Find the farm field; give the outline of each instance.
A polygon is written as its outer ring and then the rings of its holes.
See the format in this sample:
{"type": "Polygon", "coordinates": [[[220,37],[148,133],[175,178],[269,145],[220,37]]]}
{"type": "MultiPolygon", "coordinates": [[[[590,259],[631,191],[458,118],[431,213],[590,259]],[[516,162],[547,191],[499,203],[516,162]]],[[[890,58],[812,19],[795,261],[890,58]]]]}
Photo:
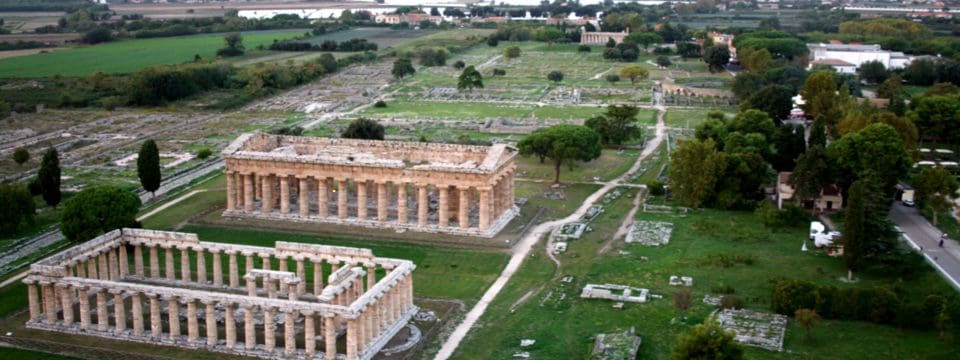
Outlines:
{"type": "Polygon", "coordinates": [[[305,39],[305,41],[318,45],[325,41],[330,40],[340,42],[357,38],[361,38],[378,45],[379,49],[383,49],[404,41],[435,33],[438,31],[424,30],[407,30],[393,29],[381,27],[360,27],[316,36],[305,39]]]}
{"type": "MultiPolygon", "coordinates": [[[[197,54],[206,59],[215,57],[216,50],[223,46],[223,34],[206,34],[181,37],[128,40],[47,53],[4,59],[0,59],[0,77],[24,78],[29,77],[44,77],[56,75],[67,76],[84,76],[99,71],[107,73],[129,73],[151,65],[175,64],[191,61],[197,54]]],[[[303,34],[302,30],[242,32],[244,45],[249,51],[259,45],[269,44],[275,39],[285,39],[303,34]]]]}

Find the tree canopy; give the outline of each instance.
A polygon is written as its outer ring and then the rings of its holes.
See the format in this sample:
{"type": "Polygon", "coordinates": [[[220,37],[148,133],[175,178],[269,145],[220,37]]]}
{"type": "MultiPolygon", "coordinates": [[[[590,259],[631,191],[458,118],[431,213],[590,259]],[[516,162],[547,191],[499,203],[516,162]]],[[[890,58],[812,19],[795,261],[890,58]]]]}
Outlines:
{"type": "Polygon", "coordinates": [[[600,135],[604,144],[620,145],[629,140],[639,137],[642,133],[641,128],[636,125],[637,117],[639,109],[633,106],[627,105],[610,105],[604,114],[586,120],[585,125],[594,130],[600,135]]]}
{"type": "Polygon", "coordinates": [[[48,205],[55,207],[61,202],[61,191],[60,187],[61,181],[61,170],[59,164],[59,155],[55,148],[50,147],[44,155],[37,175],[39,180],[42,197],[48,205]]]}
{"type": "Polygon", "coordinates": [[[743,358],[743,348],[734,340],[735,334],[722,328],[717,321],[715,317],[711,316],[704,320],[703,324],[697,325],[690,330],[679,335],[677,341],[672,350],[672,359],[677,360],[701,359],[720,360],[738,360],[743,358]]]}
{"type": "Polygon", "coordinates": [[[630,80],[631,84],[633,84],[639,79],[646,79],[649,75],[649,71],[644,67],[640,65],[630,65],[624,67],[620,69],[619,74],[621,77],[626,78],[630,80]]]}
{"type": "Polygon", "coordinates": [[[412,64],[411,60],[407,58],[399,58],[394,62],[393,67],[391,73],[394,77],[398,79],[402,79],[407,76],[413,75],[416,71],[412,64]]]}
{"type": "Polygon", "coordinates": [[[806,55],[808,52],[805,42],[788,33],[777,31],[756,31],[736,36],[733,41],[733,45],[737,48],[738,52],[745,50],[753,50],[766,49],[773,58],[784,58],[790,60],[806,55]]]}
{"type": "Polygon", "coordinates": [[[711,73],[723,71],[724,67],[729,63],[730,57],[730,52],[727,46],[723,45],[714,45],[716,46],[705,47],[703,54],[703,60],[706,62],[711,73]]]}
{"type": "Polygon", "coordinates": [[[358,118],[350,123],[341,135],[342,138],[376,140],[384,140],[385,128],[380,124],[377,121],[364,118],[358,118]]]}
{"type": "Polygon", "coordinates": [[[457,86],[458,90],[462,91],[466,89],[469,92],[476,88],[484,88],[482,76],[479,71],[476,70],[474,66],[470,66],[466,67],[458,78],[457,86]]]}
{"type": "Polygon", "coordinates": [[[727,164],[727,159],[717,148],[715,142],[711,139],[702,140],[697,139],[678,142],[678,146],[671,154],[668,168],[671,188],[681,202],[686,206],[693,208],[700,208],[712,194],[715,187],[727,164]]]}
{"type": "Polygon", "coordinates": [[[0,184],[0,235],[7,236],[14,234],[27,226],[33,224],[34,216],[36,211],[33,197],[26,187],[20,184],[0,184]]]}
{"type": "Polygon", "coordinates": [[[30,155],[27,149],[23,147],[19,147],[15,149],[12,155],[13,160],[20,166],[21,166],[25,163],[30,160],[30,155]]]}
{"type": "Polygon", "coordinates": [[[562,81],[564,77],[564,74],[560,71],[555,70],[550,72],[547,76],[548,80],[558,83],[562,81]]]}
{"type": "Polygon", "coordinates": [[[160,159],[158,147],[153,140],[146,140],[142,145],[138,154],[137,165],[137,171],[139,179],[144,190],[154,193],[160,187],[161,181],[160,159]]]}
{"type": "Polygon", "coordinates": [[[932,211],[932,222],[935,227],[938,223],[938,215],[953,208],[953,200],[960,185],[957,180],[950,172],[943,168],[932,168],[926,167],[918,174],[913,179],[912,184],[917,193],[918,197],[924,205],[929,207],[932,211]]]}
{"type": "Polygon", "coordinates": [[[113,186],[97,186],[82,190],[67,201],[61,214],[61,230],[67,239],[74,242],[82,242],[118,228],[136,226],[136,215],[139,210],[141,203],[135,193],[113,186]]]}
{"type": "Polygon", "coordinates": [[[554,161],[555,175],[555,183],[560,183],[560,171],[563,164],[572,165],[574,161],[592,161],[601,155],[602,147],[600,136],[593,130],[584,126],[572,125],[555,125],[550,127],[535,131],[518,142],[518,147],[521,155],[536,155],[542,159],[549,158],[554,161]]]}

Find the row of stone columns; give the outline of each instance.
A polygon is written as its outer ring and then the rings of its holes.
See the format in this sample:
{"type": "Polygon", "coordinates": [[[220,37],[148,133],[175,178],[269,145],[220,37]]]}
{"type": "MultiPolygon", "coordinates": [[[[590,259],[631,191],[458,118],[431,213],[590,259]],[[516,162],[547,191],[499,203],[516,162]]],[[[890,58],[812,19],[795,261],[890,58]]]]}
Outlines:
{"type": "MultiPolygon", "coordinates": [[[[291,189],[297,189],[296,216],[300,218],[309,218],[313,212],[310,202],[316,200],[316,218],[323,219],[335,216],[340,220],[350,218],[387,223],[392,218],[398,224],[409,224],[408,187],[414,188],[416,203],[416,223],[418,227],[428,226],[429,190],[431,186],[426,184],[364,181],[353,181],[355,189],[354,194],[350,194],[350,179],[340,179],[309,177],[279,176],[271,174],[245,174],[237,172],[227,172],[227,210],[257,213],[256,201],[260,201],[259,214],[271,214],[278,210],[280,215],[291,215],[293,210],[291,189]],[[351,195],[356,197],[356,210],[351,214],[349,210],[349,202],[351,195]],[[391,199],[394,195],[392,189],[396,189],[395,211],[390,210],[391,199]],[[374,199],[376,212],[369,213],[371,198],[374,199]],[[336,204],[336,213],[331,214],[330,203],[336,204]],[[337,193],[331,200],[332,192],[337,193]],[[273,193],[279,189],[279,195],[273,193]],[[309,195],[314,190],[314,197],[309,195]]],[[[486,230],[492,220],[504,213],[508,199],[512,200],[513,174],[512,170],[503,175],[493,189],[480,189],[441,185],[433,186],[439,198],[437,227],[455,226],[466,229],[470,227],[470,210],[476,202],[480,212],[479,229],[486,230]],[[473,196],[475,190],[479,195],[473,196]],[[451,224],[450,219],[456,220],[451,224]]]]}
{"type": "MultiPolygon", "coordinates": [[[[295,262],[295,275],[302,280],[296,288],[296,294],[302,295],[308,292],[306,278],[306,269],[308,261],[312,270],[312,294],[318,295],[324,287],[324,268],[328,263],[332,273],[341,268],[341,262],[318,261],[301,257],[278,257],[270,253],[259,253],[235,250],[223,250],[215,248],[170,246],[163,244],[131,244],[133,251],[134,275],[140,278],[164,279],[168,281],[195,282],[204,285],[237,288],[249,285],[245,282],[241,285],[241,275],[253,269],[258,257],[263,270],[273,270],[273,259],[277,259],[279,267],[275,270],[289,271],[289,259],[295,262]],[[180,260],[179,277],[176,269],[175,250],[179,252],[180,260]],[[243,256],[246,267],[241,274],[239,267],[239,256],[243,256]],[[223,254],[228,258],[227,275],[224,279],[223,254]],[[195,275],[191,269],[191,252],[196,264],[195,275]],[[208,274],[207,257],[209,253],[212,270],[208,274]],[[163,265],[159,253],[163,252],[163,265]],[[145,261],[144,252],[148,253],[145,261]]],[[[129,259],[126,245],[119,245],[107,251],[80,261],[66,268],[68,275],[95,279],[116,281],[129,275],[129,259]]],[[[377,264],[357,264],[347,264],[347,266],[365,266],[367,271],[366,288],[372,287],[376,282],[377,264]]],[[[261,283],[260,288],[265,290],[276,289],[276,285],[261,283]]],[[[287,290],[280,288],[280,294],[286,294],[287,290]]]]}

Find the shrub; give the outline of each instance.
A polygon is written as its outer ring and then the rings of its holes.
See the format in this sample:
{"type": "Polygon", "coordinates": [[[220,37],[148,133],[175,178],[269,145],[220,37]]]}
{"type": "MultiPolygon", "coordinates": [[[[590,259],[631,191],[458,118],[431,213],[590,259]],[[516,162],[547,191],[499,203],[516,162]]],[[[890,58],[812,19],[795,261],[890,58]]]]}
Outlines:
{"type": "Polygon", "coordinates": [[[732,287],[726,284],[722,284],[721,286],[715,287],[711,289],[711,292],[718,294],[727,294],[725,295],[734,294],[736,290],[732,287]]]}
{"type": "Polygon", "coordinates": [[[211,149],[206,147],[199,149],[196,154],[197,158],[202,159],[200,160],[205,160],[210,157],[213,153],[211,149]]]}
{"type": "Polygon", "coordinates": [[[588,53],[592,51],[592,48],[588,45],[579,45],[577,49],[578,52],[583,53],[588,53]]]}
{"type": "Polygon", "coordinates": [[[726,309],[740,309],[743,305],[741,300],[737,296],[733,295],[724,295],[721,299],[721,308],[726,309]]]}
{"type": "Polygon", "coordinates": [[[385,102],[382,100],[378,100],[378,101],[374,103],[373,107],[378,108],[386,108],[387,106],[386,102],[385,102]]]}
{"type": "Polygon", "coordinates": [[[647,184],[650,194],[654,196],[661,196],[665,194],[665,186],[663,182],[658,180],[654,180],[647,184]]]}
{"type": "Polygon", "coordinates": [[[466,66],[465,63],[461,60],[459,60],[453,63],[455,64],[451,65],[456,69],[462,69],[466,66]]]}
{"type": "Polygon", "coordinates": [[[506,71],[504,69],[496,68],[494,69],[493,70],[493,75],[496,76],[504,76],[506,75],[506,71]]]}

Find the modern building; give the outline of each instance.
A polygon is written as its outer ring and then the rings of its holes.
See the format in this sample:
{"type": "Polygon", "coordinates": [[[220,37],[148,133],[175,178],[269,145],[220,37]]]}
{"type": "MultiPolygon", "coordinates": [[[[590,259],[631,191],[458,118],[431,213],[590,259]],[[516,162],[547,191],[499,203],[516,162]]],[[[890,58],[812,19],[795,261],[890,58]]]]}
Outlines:
{"type": "MultiPolygon", "coordinates": [[[[835,185],[830,185],[823,188],[817,198],[809,199],[799,204],[802,208],[812,209],[820,212],[841,210],[843,202],[842,196],[839,188],[835,185]]],[[[778,209],[782,209],[785,203],[791,201],[801,201],[794,197],[795,193],[795,189],[789,182],[791,172],[781,172],[778,174],[777,189],[777,203],[778,209]]]]}
{"type": "MultiPolygon", "coordinates": [[[[864,63],[872,61],[879,61],[888,69],[899,69],[903,68],[913,60],[913,57],[900,52],[884,50],[877,44],[864,45],[860,44],[815,43],[807,44],[809,52],[811,66],[815,63],[829,60],[841,64],[845,63],[850,64],[858,68],[864,63]]],[[[846,68],[849,66],[843,65],[839,65],[846,68]]]]}

